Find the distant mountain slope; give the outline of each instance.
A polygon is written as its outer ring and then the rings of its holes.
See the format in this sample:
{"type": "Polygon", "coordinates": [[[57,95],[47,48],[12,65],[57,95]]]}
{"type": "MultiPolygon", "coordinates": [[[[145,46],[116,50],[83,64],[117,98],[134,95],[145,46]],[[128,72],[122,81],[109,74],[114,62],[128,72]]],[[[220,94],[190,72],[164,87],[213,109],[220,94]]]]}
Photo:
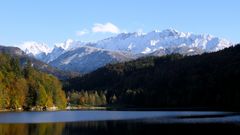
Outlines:
{"type": "Polygon", "coordinates": [[[117,99],[116,103],[128,105],[155,107],[199,107],[220,108],[224,109],[229,108],[240,109],[240,84],[239,86],[240,78],[240,45],[236,45],[235,47],[231,47],[218,52],[210,53],[205,53],[201,55],[192,56],[170,55],[162,57],[151,57],[141,58],[133,61],[115,64],[106,66],[82,77],[70,79],[65,85],[65,90],[100,90],[108,92],[108,100],[111,101],[113,96],[117,99]]]}
{"type": "Polygon", "coordinates": [[[9,54],[15,56],[24,56],[25,54],[20,48],[14,47],[8,47],[0,45],[0,53],[4,53],[9,54]]]}
{"type": "Polygon", "coordinates": [[[3,53],[8,54],[14,57],[16,57],[20,60],[20,64],[23,66],[25,64],[29,61],[32,63],[35,68],[46,73],[48,73],[56,76],[61,79],[65,79],[70,78],[75,76],[75,77],[79,75],[79,73],[69,72],[62,71],[50,66],[47,64],[30,56],[29,56],[23,51],[19,48],[15,47],[12,47],[0,46],[0,53],[3,53]]]}
{"type": "Polygon", "coordinates": [[[146,55],[147,56],[163,56],[173,54],[181,54],[187,56],[196,55],[204,53],[205,51],[201,49],[196,47],[191,47],[183,46],[181,47],[175,47],[163,49],[159,49],[153,52],[146,55]]]}
{"type": "Polygon", "coordinates": [[[88,73],[97,69],[98,68],[102,67],[107,64],[131,60],[132,59],[134,58],[131,54],[122,52],[117,52],[100,49],[88,46],[84,46],[76,49],[70,50],[60,56],[56,59],[49,63],[51,65],[60,69],[67,71],[73,71],[83,73],[88,73]]]}

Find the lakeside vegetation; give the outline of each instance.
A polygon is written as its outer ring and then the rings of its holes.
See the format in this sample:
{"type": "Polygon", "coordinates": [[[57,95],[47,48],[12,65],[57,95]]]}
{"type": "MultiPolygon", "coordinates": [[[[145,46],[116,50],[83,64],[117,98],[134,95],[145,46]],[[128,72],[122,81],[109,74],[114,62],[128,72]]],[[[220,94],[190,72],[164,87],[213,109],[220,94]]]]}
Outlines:
{"type": "Polygon", "coordinates": [[[99,91],[83,91],[79,92],[75,91],[65,93],[65,92],[62,88],[62,84],[57,78],[52,75],[45,73],[39,71],[39,70],[35,69],[31,62],[29,61],[21,65],[18,58],[14,58],[14,57],[4,53],[0,53],[0,62],[1,60],[0,67],[0,110],[4,111],[5,110],[36,110],[40,111],[43,110],[47,110],[66,109],[67,106],[73,109],[89,109],[93,108],[102,109],[101,107],[107,105],[106,97],[105,92],[99,91]]]}
{"type": "Polygon", "coordinates": [[[55,77],[39,71],[35,70],[32,66],[30,62],[25,63],[24,67],[21,67],[17,58],[14,58],[9,55],[5,54],[0,54],[0,62],[1,60],[0,67],[0,109],[16,110],[20,110],[24,109],[28,110],[32,108],[42,110],[51,107],[57,107],[61,109],[65,108],[67,104],[65,93],[62,89],[61,82],[55,77]]]}
{"type": "Polygon", "coordinates": [[[106,97],[104,92],[100,91],[101,92],[95,91],[83,91],[83,90],[79,92],[77,91],[68,92],[67,97],[68,95],[68,100],[69,106],[74,107],[80,108],[89,107],[103,106],[107,105],[106,97]]]}

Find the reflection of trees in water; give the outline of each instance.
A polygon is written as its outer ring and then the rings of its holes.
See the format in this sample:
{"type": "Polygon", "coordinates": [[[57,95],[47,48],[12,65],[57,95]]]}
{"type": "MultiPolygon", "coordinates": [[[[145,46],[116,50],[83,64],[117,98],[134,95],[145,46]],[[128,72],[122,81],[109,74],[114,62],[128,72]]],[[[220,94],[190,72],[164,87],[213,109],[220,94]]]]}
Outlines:
{"type": "Polygon", "coordinates": [[[31,126],[31,135],[61,135],[65,127],[65,124],[63,123],[48,123],[46,124],[34,124],[35,127],[31,126]]]}
{"type": "Polygon", "coordinates": [[[0,134],[3,135],[28,135],[28,132],[29,126],[25,124],[1,124],[0,127],[0,134]]]}
{"type": "Polygon", "coordinates": [[[73,135],[82,134],[86,135],[105,134],[103,135],[115,133],[116,134],[123,134],[130,133],[128,132],[135,128],[133,128],[134,124],[129,125],[129,124],[121,122],[107,121],[102,121],[98,122],[82,122],[62,123],[54,123],[34,124],[0,124],[0,135],[73,135]]]}
{"type": "Polygon", "coordinates": [[[48,123],[46,124],[0,124],[0,135],[61,135],[63,132],[63,128],[64,130],[65,124],[63,123],[48,123]]]}

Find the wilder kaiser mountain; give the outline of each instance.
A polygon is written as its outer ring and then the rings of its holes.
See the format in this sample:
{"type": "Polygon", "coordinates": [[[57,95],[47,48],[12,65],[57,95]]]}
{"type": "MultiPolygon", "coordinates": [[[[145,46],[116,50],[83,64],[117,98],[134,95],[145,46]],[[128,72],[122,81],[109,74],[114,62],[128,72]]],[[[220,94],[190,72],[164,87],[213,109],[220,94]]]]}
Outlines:
{"type": "Polygon", "coordinates": [[[185,55],[192,55],[201,54],[205,52],[214,52],[229,47],[233,45],[230,41],[209,35],[202,35],[194,34],[187,32],[179,32],[173,29],[168,29],[161,31],[156,30],[148,33],[123,33],[116,36],[112,37],[93,43],[89,43],[78,41],[71,40],[67,40],[66,42],[55,45],[53,49],[48,48],[46,45],[38,44],[26,45],[25,52],[30,55],[53,66],[63,70],[78,71],[76,72],[87,73],[93,71],[105,65],[110,63],[126,61],[134,59],[143,56],[147,56],[151,55],[156,56],[161,56],[169,54],[177,53],[185,55]]]}

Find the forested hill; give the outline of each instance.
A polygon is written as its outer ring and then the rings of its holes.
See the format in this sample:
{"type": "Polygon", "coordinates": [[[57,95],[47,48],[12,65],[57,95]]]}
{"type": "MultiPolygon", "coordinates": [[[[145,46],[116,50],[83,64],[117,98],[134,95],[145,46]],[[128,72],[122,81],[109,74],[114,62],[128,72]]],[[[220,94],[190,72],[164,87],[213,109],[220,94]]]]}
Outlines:
{"type": "Polygon", "coordinates": [[[66,99],[64,91],[62,89],[61,83],[54,76],[43,73],[36,70],[32,67],[32,63],[28,62],[24,66],[20,66],[19,60],[9,55],[4,54],[0,53],[0,110],[5,109],[22,109],[39,108],[39,109],[56,106],[60,108],[65,108],[66,104],[66,99]]]}
{"type": "Polygon", "coordinates": [[[211,53],[194,56],[182,56],[177,54],[160,57],[147,57],[132,61],[110,65],[108,65],[82,77],[71,79],[65,84],[65,90],[98,90],[107,91],[108,95],[107,100],[120,104],[153,107],[205,107],[228,108],[240,109],[240,45],[236,45],[235,47],[231,47],[218,52],[211,53]]]}
{"type": "Polygon", "coordinates": [[[0,44],[0,53],[7,54],[18,59],[19,59],[20,65],[21,66],[23,66],[28,61],[30,61],[33,65],[33,67],[40,71],[45,72],[43,73],[51,74],[57,77],[62,80],[64,80],[68,78],[77,77],[75,76],[80,76],[80,73],[65,71],[63,71],[48,65],[48,64],[45,63],[30,56],[29,56],[23,51],[19,48],[17,47],[5,46],[1,46],[0,44]]]}

